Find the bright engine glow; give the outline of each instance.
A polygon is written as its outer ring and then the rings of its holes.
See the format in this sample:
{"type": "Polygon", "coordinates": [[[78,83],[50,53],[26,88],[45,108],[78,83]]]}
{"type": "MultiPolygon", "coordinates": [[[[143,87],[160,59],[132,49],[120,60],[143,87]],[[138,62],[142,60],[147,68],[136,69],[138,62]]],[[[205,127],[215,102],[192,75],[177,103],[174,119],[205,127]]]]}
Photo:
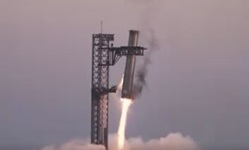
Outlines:
{"type": "Polygon", "coordinates": [[[122,150],[124,148],[125,138],[125,129],[127,117],[128,110],[131,104],[132,104],[132,100],[131,99],[121,98],[122,105],[122,109],[120,121],[118,131],[118,146],[119,150],[122,150]]]}

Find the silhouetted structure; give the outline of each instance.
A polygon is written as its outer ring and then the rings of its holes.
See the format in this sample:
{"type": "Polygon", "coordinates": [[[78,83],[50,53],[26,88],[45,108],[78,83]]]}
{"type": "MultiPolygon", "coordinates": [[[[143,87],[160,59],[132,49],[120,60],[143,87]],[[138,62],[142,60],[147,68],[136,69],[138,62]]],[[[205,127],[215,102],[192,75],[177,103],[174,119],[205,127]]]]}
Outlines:
{"type": "MultiPolygon", "coordinates": [[[[93,144],[104,145],[108,150],[108,109],[109,105],[108,98],[108,93],[116,93],[117,86],[112,86],[114,87],[109,88],[109,66],[115,65],[118,60],[123,56],[127,56],[127,60],[129,60],[128,57],[135,57],[135,55],[140,55],[141,57],[144,53],[145,48],[129,44],[129,46],[115,47],[114,48],[112,43],[114,40],[114,34],[105,34],[99,33],[101,34],[93,34],[92,37],[92,86],[91,117],[91,143],[93,144]]],[[[129,35],[136,33],[138,37],[138,31],[131,30],[129,35]]]]}

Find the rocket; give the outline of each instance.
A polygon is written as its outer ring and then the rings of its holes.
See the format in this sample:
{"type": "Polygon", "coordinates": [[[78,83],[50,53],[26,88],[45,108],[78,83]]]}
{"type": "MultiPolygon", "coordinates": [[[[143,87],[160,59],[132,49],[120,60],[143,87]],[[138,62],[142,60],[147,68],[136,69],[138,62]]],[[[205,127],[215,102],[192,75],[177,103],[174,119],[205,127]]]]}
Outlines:
{"type": "MultiPolygon", "coordinates": [[[[123,81],[123,85],[121,93],[121,96],[122,98],[133,99],[133,82],[135,69],[136,59],[136,55],[127,55],[126,58],[126,62],[124,74],[123,81]]],[[[133,47],[133,46],[137,46],[138,44],[139,31],[134,30],[130,30],[129,35],[128,46],[133,47]]]]}

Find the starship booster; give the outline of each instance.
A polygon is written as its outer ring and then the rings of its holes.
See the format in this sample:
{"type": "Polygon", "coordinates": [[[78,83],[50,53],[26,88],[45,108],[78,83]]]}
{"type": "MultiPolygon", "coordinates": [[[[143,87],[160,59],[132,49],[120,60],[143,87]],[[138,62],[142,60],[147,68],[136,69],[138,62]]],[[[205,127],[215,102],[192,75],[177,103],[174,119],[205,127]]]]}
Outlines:
{"type": "MultiPolygon", "coordinates": [[[[121,96],[123,98],[133,99],[133,82],[135,69],[136,61],[136,55],[132,54],[134,55],[127,55],[126,58],[126,64],[124,73],[123,84],[121,96]]],[[[129,37],[128,46],[131,47],[136,47],[138,44],[139,31],[134,30],[130,30],[129,37]]]]}

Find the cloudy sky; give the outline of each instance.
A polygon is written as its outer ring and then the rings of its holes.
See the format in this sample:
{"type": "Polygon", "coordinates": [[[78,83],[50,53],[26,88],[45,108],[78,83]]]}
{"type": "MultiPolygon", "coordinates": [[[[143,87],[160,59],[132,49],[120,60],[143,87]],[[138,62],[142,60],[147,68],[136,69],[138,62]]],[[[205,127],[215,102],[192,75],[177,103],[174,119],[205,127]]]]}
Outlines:
{"type": "MultiPolygon", "coordinates": [[[[222,146],[226,145],[235,146],[249,146],[249,108],[249,65],[249,1],[245,0],[109,0],[102,1],[94,0],[0,0],[0,66],[1,70],[0,81],[0,145],[21,145],[34,144],[43,145],[57,143],[61,143],[74,138],[88,138],[90,134],[90,103],[91,73],[91,34],[100,32],[100,21],[104,20],[104,32],[109,33],[115,33],[115,45],[126,45],[128,40],[128,29],[138,29],[145,33],[149,29],[153,29],[161,49],[152,54],[152,61],[147,80],[148,84],[141,98],[134,103],[129,113],[127,128],[127,137],[142,136],[145,140],[164,136],[172,132],[178,132],[192,137],[199,144],[205,146],[222,146]]],[[[110,133],[116,132],[120,113],[120,103],[111,95],[110,104],[110,133]]],[[[111,71],[111,84],[116,84],[119,80],[124,68],[123,59],[111,71]]],[[[140,44],[147,45],[142,39],[140,44]]]]}

